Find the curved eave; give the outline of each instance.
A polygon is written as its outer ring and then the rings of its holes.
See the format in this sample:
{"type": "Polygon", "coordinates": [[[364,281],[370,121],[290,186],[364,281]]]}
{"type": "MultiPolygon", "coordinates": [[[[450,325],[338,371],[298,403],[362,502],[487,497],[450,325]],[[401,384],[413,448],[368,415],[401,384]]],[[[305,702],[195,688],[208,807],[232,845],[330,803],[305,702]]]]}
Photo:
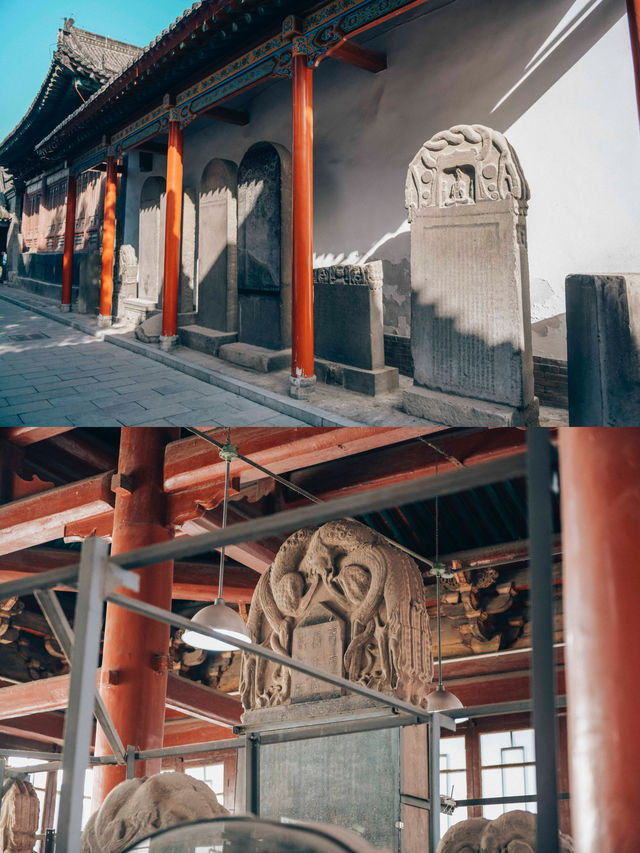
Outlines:
{"type": "Polygon", "coordinates": [[[281,0],[269,6],[261,0],[202,0],[196,3],[158,36],[121,74],[106,84],[48,134],[35,148],[39,156],[65,156],[87,144],[87,140],[112,129],[114,122],[126,123],[156,105],[164,92],[175,90],[179,80],[209,71],[218,64],[244,52],[270,32],[277,31],[284,17],[295,12],[302,12],[318,4],[318,0],[281,0]]]}
{"type": "Polygon", "coordinates": [[[19,166],[21,162],[32,153],[37,142],[57,124],[60,114],[68,113],[74,107],[74,101],[81,99],[73,84],[75,79],[80,78],[82,82],[83,96],[89,95],[104,83],[94,73],[77,66],[73,67],[56,50],[44,81],[25,115],[14,129],[0,144],[0,163],[9,168],[19,166]]]}

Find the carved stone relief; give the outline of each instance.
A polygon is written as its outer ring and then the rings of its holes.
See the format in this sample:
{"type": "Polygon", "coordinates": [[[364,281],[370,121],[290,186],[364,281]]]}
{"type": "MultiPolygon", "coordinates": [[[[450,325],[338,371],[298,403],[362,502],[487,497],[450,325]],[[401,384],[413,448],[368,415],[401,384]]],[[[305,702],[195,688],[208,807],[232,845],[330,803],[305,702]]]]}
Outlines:
{"type": "MultiPolygon", "coordinates": [[[[423,706],[432,676],[431,642],[421,574],[409,556],[394,548],[370,529],[353,520],[339,520],[315,529],[300,529],[285,541],[270,568],[261,576],[253,596],[248,626],[253,641],[286,655],[291,655],[361,684],[423,706]]],[[[295,674],[289,669],[250,655],[243,655],[240,689],[245,709],[255,709],[339,694],[329,685],[295,674]]]]}
{"type": "Polygon", "coordinates": [[[83,831],[81,853],[119,853],[134,843],[159,830],[198,820],[211,819],[228,815],[228,810],[218,803],[216,796],[207,784],[183,773],[173,772],[127,780],[116,786],[107,796],[98,810],[92,814],[83,831]]]}
{"type": "MultiPolygon", "coordinates": [[[[522,810],[514,810],[505,813],[490,821],[480,818],[470,818],[455,825],[446,832],[438,845],[436,853],[536,853],[536,815],[522,810]]],[[[559,845],[561,853],[573,853],[573,842],[570,836],[559,832],[559,845]]]]}
{"type": "Polygon", "coordinates": [[[529,189],[516,154],[506,138],[499,132],[481,125],[457,125],[448,130],[439,132],[424,144],[409,166],[405,194],[405,200],[411,222],[417,209],[424,207],[445,207],[514,198],[522,202],[525,210],[529,196],[529,189]]]}
{"type": "Polygon", "coordinates": [[[33,853],[38,829],[39,813],[39,802],[35,789],[28,781],[15,780],[2,799],[2,806],[0,812],[0,848],[3,853],[33,853]]]}

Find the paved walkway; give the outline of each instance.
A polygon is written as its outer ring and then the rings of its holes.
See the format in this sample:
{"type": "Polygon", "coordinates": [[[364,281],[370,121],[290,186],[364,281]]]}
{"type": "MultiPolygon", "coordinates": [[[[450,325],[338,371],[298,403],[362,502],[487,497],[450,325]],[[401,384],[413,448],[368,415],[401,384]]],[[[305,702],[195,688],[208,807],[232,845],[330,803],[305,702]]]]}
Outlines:
{"type": "Polygon", "coordinates": [[[0,299],[0,426],[58,426],[215,425],[305,425],[301,421],[126,350],[95,338],[0,299]]]}

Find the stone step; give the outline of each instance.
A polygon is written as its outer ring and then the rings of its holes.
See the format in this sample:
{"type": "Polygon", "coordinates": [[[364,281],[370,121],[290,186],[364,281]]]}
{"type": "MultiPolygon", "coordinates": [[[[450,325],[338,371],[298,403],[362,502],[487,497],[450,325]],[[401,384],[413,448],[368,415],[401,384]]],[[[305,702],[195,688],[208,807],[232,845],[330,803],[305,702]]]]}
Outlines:
{"type": "Polygon", "coordinates": [[[233,344],[237,339],[237,332],[226,332],[210,329],[204,326],[193,323],[178,327],[178,336],[180,344],[182,345],[213,356],[218,356],[220,348],[224,345],[233,344]]]}
{"type": "Polygon", "coordinates": [[[220,347],[218,356],[228,361],[259,372],[269,372],[289,367],[291,363],[291,349],[273,350],[263,347],[241,342],[227,343],[220,347]]]}

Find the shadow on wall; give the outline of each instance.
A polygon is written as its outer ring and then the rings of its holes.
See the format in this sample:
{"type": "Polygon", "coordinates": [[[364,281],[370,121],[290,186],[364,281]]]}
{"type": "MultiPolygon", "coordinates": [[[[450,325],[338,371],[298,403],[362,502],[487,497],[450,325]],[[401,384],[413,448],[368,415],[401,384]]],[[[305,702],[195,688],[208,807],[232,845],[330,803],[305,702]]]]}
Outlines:
{"type": "MultiPolygon", "coordinates": [[[[522,116],[625,15],[625,0],[517,0],[459,0],[434,9],[429,6],[388,26],[384,32],[377,30],[366,46],[387,52],[390,71],[371,79],[328,60],[320,66],[315,108],[315,184],[322,189],[315,200],[317,221],[323,221],[322,238],[315,247],[324,264],[336,263],[348,256],[349,262],[375,257],[397,262],[409,254],[408,228],[403,203],[403,189],[407,166],[423,143],[435,133],[460,123],[480,123],[504,132],[522,116]],[[341,208],[352,213],[353,207],[339,203],[351,195],[357,198],[364,215],[344,221],[341,208]],[[344,92],[344,97],[334,98],[336,90],[344,92]],[[354,113],[362,120],[357,123],[352,120],[354,113]],[[345,246],[345,235],[349,235],[350,244],[345,246]],[[372,243],[371,234],[379,235],[372,243]]],[[[540,145],[551,145],[551,127],[540,127],[540,145]]]]}
{"type": "Polygon", "coordinates": [[[164,177],[148,177],[141,190],[139,213],[139,275],[138,298],[161,304],[163,259],[164,251],[164,225],[166,198],[166,182],[164,177]]]}

